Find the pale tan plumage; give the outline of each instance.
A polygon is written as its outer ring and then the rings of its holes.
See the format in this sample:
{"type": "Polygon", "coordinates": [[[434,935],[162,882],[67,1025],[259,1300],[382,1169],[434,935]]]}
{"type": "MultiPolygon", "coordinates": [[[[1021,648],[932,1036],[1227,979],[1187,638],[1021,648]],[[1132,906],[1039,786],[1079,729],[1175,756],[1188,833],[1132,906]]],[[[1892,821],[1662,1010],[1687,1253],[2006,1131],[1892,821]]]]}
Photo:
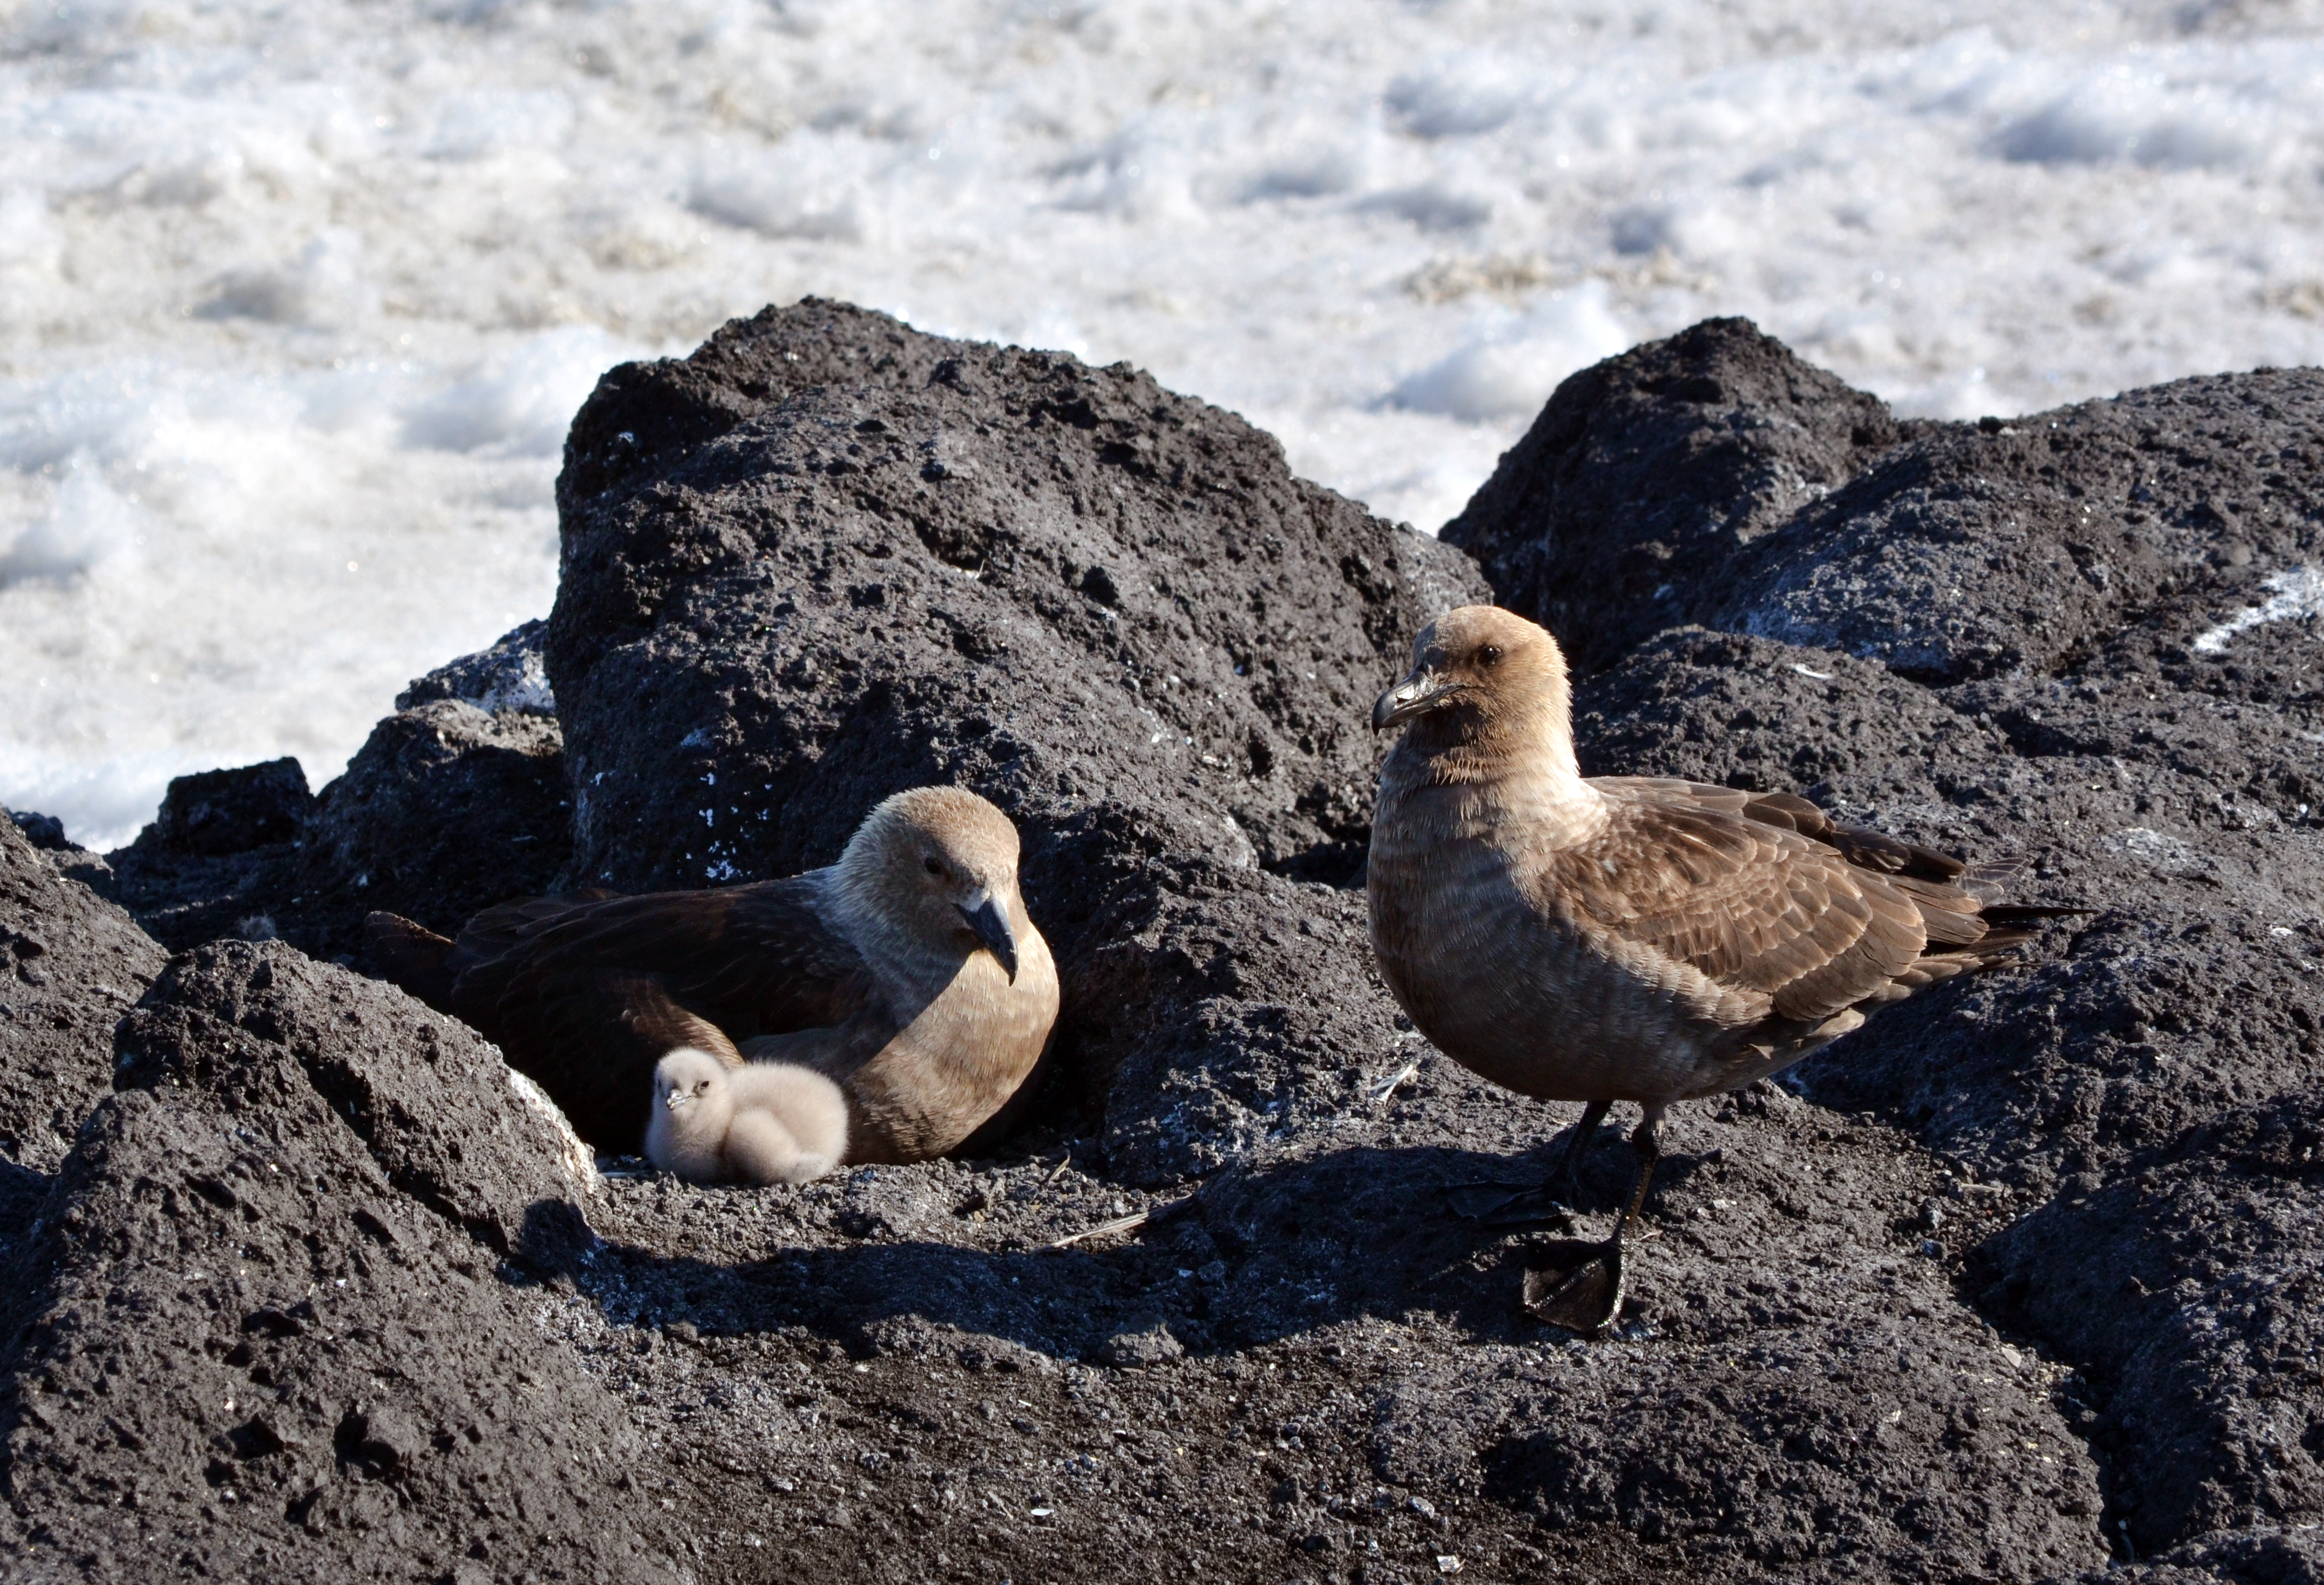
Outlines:
{"type": "Polygon", "coordinates": [[[1018,890],[1018,833],[1000,809],[964,788],[925,788],[897,795],[871,811],[835,865],[794,878],[707,890],[616,897],[588,893],[504,903],[473,918],[453,944],[389,915],[373,915],[367,939],[388,976],[480,1028],[564,1106],[577,1129],[601,1150],[636,1151],[644,1138],[656,1064],[676,1047],[694,1046],[733,1068],[747,1057],[801,1064],[835,1080],[848,1098],[848,1161],[897,1163],[938,1156],[960,1144],[1016,1092],[1039,1057],[1059,1004],[1055,963],[1018,890]]]}
{"type": "Polygon", "coordinates": [[[1861,1025],[1868,1011],[1942,978],[2005,960],[2043,911],[1993,902],[2007,865],[1975,869],[1923,848],[1836,825],[1806,800],[1658,779],[1582,777],[1572,746],[1569,683],[1562,653],[1547,631],[1504,610],[1465,606],[1441,618],[1416,640],[1413,671],[1375,705],[1375,726],[1410,725],[1384,766],[1372,832],[1368,882],[1372,938],[1384,979],[1420,1030],[1448,1055],[1496,1083],[1533,1097],[1588,1102],[1587,1131],[1614,1101],[1636,1101],[1646,1112],[1637,1143],[1650,1159],[1655,1122],[1672,1101],[1732,1090],[1785,1066],[1861,1025]]]}
{"type": "Polygon", "coordinates": [[[681,1046],[664,1055],[657,1065],[644,1151],[654,1165],[695,1183],[759,1184],[807,1182],[835,1169],[846,1151],[848,1105],[837,1084],[810,1068],[782,1062],[746,1063],[736,1068],[699,1047],[681,1046]]]}

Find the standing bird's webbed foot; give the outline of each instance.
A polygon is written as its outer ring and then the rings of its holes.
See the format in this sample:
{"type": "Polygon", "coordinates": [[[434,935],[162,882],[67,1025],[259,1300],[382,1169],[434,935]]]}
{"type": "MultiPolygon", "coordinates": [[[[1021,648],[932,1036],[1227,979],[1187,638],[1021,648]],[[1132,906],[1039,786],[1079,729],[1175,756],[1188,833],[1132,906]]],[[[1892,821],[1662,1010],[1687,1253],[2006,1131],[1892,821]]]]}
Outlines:
{"type": "Polygon", "coordinates": [[[1493,1227],[1514,1227],[1554,1222],[1579,1203],[1581,1164],[1610,1107],[1609,1102],[1590,1101],[1550,1173],[1536,1185],[1486,1181],[1449,1185],[1445,1192],[1448,1206],[1461,1218],[1493,1227]]]}
{"type": "Polygon", "coordinates": [[[1523,1308],[1537,1318],[1589,1335],[1605,1332],[1619,1318],[1625,1293],[1625,1237],[1642,1210],[1660,1152],[1656,1130],[1662,1109],[1650,1107],[1630,1138],[1637,1160],[1631,1193],[1609,1238],[1596,1246],[1581,1240],[1561,1239],[1536,1252],[1547,1259],[1526,1271],[1522,1293],[1523,1308]]]}

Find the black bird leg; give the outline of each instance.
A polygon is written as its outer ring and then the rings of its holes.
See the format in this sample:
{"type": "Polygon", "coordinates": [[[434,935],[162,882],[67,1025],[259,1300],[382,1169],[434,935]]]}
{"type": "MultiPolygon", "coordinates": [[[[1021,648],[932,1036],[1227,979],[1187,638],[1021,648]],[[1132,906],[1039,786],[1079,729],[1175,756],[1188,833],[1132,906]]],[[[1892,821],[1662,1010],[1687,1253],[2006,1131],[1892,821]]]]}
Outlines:
{"type": "Polygon", "coordinates": [[[1579,1202],[1581,1164],[1609,1109],[1610,1102],[1591,1101],[1556,1163],[1537,1186],[1501,1182],[1480,1182],[1450,1185],[1445,1192],[1452,1211],[1461,1217],[1489,1226],[1523,1226],[1549,1221],[1579,1202]]]}
{"type": "Polygon", "coordinates": [[[1603,1333],[1619,1318],[1625,1290],[1624,1250],[1626,1235],[1642,1212],[1660,1152],[1656,1129],[1663,1108],[1650,1106],[1629,1140],[1637,1157],[1632,1191],[1609,1238],[1595,1248],[1574,1240],[1560,1240],[1543,1252],[1552,1255],[1582,1255],[1578,1265],[1566,1260],[1526,1271],[1522,1305],[1537,1318],[1587,1334],[1603,1333]]]}
{"type": "Polygon", "coordinates": [[[1596,1101],[1588,1103],[1572,1138],[1561,1156],[1558,1167],[1545,1186],[1552,1192],[1553,1197],[1570,1206],[1578,1203],[1580,1192],[1580,1168],[1587,1148],[1596,1137],[1610,1108],[1610,1101],[1596,1101]]]}

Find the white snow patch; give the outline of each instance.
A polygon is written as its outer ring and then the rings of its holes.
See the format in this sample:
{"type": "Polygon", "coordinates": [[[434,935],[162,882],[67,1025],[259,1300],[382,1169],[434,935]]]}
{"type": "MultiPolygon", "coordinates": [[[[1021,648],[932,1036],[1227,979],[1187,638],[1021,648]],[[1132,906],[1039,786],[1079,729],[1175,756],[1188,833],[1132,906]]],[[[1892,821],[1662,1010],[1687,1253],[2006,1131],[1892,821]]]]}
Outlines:
{"type": "Polygon", "coordinates": [[[2235,635],[2265,623],[2306,618],[2324,611],[2324,573],[2311,566],[2303,566],[2271,575],[2263,581],[2263,586],[2273,592],[2269,599],[2259,605],[2247,607],[2225,622],[2195,637],[2190,648],[2197,653],[2222,654],[2235,635]]]}

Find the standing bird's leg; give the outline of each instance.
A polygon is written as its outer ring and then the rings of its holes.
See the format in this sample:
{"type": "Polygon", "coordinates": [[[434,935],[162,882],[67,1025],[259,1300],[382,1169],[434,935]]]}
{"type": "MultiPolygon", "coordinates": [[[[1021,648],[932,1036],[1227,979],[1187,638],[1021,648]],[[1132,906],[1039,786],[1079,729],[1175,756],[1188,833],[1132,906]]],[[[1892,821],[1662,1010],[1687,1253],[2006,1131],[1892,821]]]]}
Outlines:
{"type": "Polygon", "coordinates": [[[1618,1320],[1624,1295],[1624,1237],[1642,1211],[1660,1155],[1657,1128],[1664,1108],[1648,1106],[1630,1141],[1637,1158],[1632,1191],[1609,1238],[1578,1265],[1565,1269],[1530,1269],[1525,1274],[1523,1306],[1537,1318],[1585,1333],[1600,1333],[1618,1320]]]}
{"type": "Polygon", "coordinates": [[[1445,1191],[1455,1215],[1489,1226],[1519,1226],[1548,1221],[1579,1203],[1581,1162],[1609,1110],[1610,1102],[1591,1101],[1556,1163],[1537,1188],[1501,1181],[1452,1184],[1445,1191]]]}
{"type": "Polygon", "coordinates": [[[1594,1139],[1610,1108],[1610,1101],[1589,1101],[1560,1160],[1559,1166],[1545,1186],[1555,1199],[1568,1205],[1576,1203],[1579,1198],[1581,1165],[1590,1143],[1594,1139]]]}

